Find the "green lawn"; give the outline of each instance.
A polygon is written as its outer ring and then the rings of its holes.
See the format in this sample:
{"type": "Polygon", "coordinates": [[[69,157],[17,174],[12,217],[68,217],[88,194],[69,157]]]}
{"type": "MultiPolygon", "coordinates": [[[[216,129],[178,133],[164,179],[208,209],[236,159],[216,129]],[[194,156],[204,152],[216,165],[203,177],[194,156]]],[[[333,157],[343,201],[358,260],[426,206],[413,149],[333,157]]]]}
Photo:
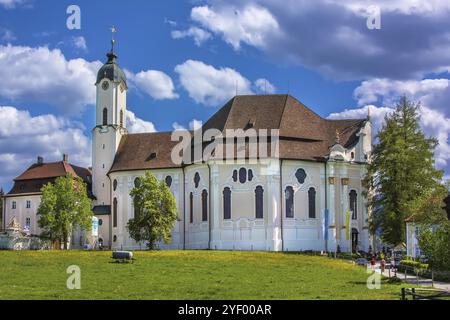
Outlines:
{"type": "Polygon", "coordinates": [[[133,264],[124,264],[112,263],[111,252],[57,251],[0,251],[0,299],[242,299],[400,299],[401,284],[390,284],[384,279],[380,290],[369,290],[366,286],[367,275],[364,268],[355,266],[348,261],[331,259],[323,257],[289,253],[227,251],[158,251],[154,252],[140,251],[134,252],[135,260],[133,264]],[[66,283],[68,276],[66,270],[69,265],[78,265],[81,269],[81,290],[67,290],[66,283]]]}

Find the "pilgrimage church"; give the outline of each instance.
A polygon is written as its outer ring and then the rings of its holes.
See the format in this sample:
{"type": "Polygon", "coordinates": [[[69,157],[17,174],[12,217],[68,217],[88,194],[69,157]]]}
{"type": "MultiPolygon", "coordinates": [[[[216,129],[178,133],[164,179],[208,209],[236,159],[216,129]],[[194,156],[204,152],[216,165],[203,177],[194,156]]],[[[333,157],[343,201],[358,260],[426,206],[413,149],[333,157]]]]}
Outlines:
{"type": "MultiPolygon", "coordinates": [[[[96,87],[96,123],[92,130],[92,168],[81,168],[70,164],[67,155],[59,162],[47,163],[41,158],[17,178],[11,191],[4,196],[3,229],[13,219],[33,234],[40,234],[36,214],[40,199],[40,187],[69,172],[82,178],[87,184],[93,200],[93,212],[99,220],[98,241],[104,248],[119,249],[134,249],[145,248],[145,244],[135,243],[129,236],[126,227],[128,220],[134,216],[133,202],[130,193],[138,178],[149,169],[160,180],[166,182],[175,198],[178,210],[178,220],[175,224],[170,245],[160,244],[162,249],[190,249],[300,251],[306,250],[331,251],[369,250],[371,239],[368,228],[369,212],[362,182],[371,150],[371,125],[369,119],[351,120],[330,120],[322,118],[294,97],[284,94],[235,96],[216,112],[201,128],[200,133],[212,129],[226,136],[229,130],[260,132],[269,130],[278,132],[276,153],[269,152],[265,157],[250,158],[247,148],[244,157],[223,158],[214,156],[198,161],[173,162],[173,150],[180,142],[173,141],[171,132],[129,134],[126,127],[127,97],[127,78],[117,62],[117,57],[113,49],[107,55],[107,61],[98,72],[96,87]]],[[[81,244],[79,239],[73,239],[73,248],[81,244]]],[[[233,149],[238,146],[234,138],[231,143],[233,149]]]]}

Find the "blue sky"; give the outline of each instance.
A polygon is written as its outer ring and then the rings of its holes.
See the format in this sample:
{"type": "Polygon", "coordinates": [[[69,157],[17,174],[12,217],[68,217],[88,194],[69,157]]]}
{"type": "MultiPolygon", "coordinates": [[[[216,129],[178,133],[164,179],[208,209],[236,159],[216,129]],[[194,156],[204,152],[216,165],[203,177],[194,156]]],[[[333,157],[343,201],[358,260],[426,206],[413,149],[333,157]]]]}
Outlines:
{"type": "Polygon", "coordinates": [[[12,179],[43,154],[47,161],[60,159],[62,153],[68,153],[72,162],[87,166],[90,162],[90,131],[94,125],[95,75],[110,47],[110,25],[116,25],[118,63],[126,70],[130,89],[128,93],[128,124],[131,132],[172,130],[176,126],[188,127],[196,121],[205,121],[236,92],[236,81],[238,93],[272,93],[290,93],[324,117],[339,118],[365,117],[370,104],[375,129],[379,128],[385,115],[399,96],[405,94],[422,102],[422,126],[427,134],[438,137],[440,144],[436,153],[436,164],[449,174],[450,94],[449,84],[450,56],[450,5],[439,1],[424,1],[418,5],[414,0],[368,1],[359,0],[337,1],[276,0],[208,1],[148,1],[140,0],[124,1],[0,0],[0,77],[3,83],[0,93],[0,186],[9,189],[12,179]],[[81,10],[81,30],[70,30],[66,28],[67,6],[77,4],[81,10]],[[381,29],[369,30],[365,22],[372,11],[371,4],[381,9],[381,29]]]}

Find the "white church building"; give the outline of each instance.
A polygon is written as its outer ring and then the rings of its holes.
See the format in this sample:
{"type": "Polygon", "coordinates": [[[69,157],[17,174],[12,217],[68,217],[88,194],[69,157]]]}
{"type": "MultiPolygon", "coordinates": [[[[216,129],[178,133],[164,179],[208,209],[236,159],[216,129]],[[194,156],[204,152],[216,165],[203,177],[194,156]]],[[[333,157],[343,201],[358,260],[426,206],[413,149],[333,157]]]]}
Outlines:
{"type": "MultiPolygon", "coordinates": [[[[178,215],[172,234],[172,243],[160,245],[165,249],[263,250],[274,251],[301,251],[305,250],[332,251],[369,250],[370,240],[368,221],[370,214],[364,194],[363,180],[371,150],[371,125],[369,119],[351,120],[329,120],[321,117],[289,94],[235,96],[214,114],[196,133],[213,129],[225,136],[229,130],[255,131],[274,130],[278,132],[276,154],[271,152],[265,157],[251,158],[247,149],[244,157],[227,158],[214,155],[201,161],[177,163],[173,161],[173,150],[180,142],[172,140],[172,132],[163,132],[131,134],[127,132],[125,117],[127,105],[127,81],[124,73],[117,63],[117,55],[112,51],[107,54],[108,59],[98,72],[97,80],[96,123],[92,131],[92,179],[93,211],[99,220],[99,239],[105,247],[116,249],[134,249],[145,248],[145,244],[139,244],[130,238],[126,225],[134,214],[133,202],[130,193],[138,178],[149,170],[160,180],[165,180],[176,200],[178,215]],[[352,215],[347,222],[346,212],[352,215]]],[[[13,188],[17,194],[7,194],[3,221],[9,221],[13,215],[10,204],[21,191],[13,188]]],[[[233,138],[231,145],[237,148],[237,141],[233,138]]],[[[20,213],[16,210],[14,217],[20,218],[20,213]]],[[[208,146],[201,142],[202,150],[208,146]]],[[[19,196],[25,202],[27,196],[19,196]]],[[[269,139],[270,145],[275,143],[269,139]]]]}

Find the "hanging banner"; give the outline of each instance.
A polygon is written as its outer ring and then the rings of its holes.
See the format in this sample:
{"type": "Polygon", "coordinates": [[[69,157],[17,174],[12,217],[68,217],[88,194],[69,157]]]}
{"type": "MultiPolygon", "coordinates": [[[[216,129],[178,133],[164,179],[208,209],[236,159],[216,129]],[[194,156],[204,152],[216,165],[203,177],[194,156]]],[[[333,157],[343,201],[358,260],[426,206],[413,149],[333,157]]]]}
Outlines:
{"type": "Polygon", "coordinates": [[[98,235],[99,219],[97,217],[93,216],[92,219],[92,236],[97,237],[98,235]]]}
{"type": "Polygon", "coordinates": [[[348,210],[347,209],[346,216],[346,240],[349,240],[350,238],[350,224],[351,212],[348,210]]]}

